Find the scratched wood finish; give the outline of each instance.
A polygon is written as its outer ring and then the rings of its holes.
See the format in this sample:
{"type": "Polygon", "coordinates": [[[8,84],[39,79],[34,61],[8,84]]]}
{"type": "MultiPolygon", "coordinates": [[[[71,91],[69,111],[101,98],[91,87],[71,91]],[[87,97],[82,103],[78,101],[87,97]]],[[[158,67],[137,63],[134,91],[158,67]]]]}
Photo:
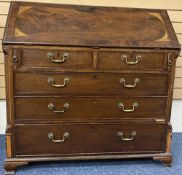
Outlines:
{"type": "Polygon", "coordinates": [[[16,73],[15,76],[15,90],[14,88],[16,94],[27,94],[27,95],[32,93],[37,94],[44,94],[46,93],[54,95],[63,94],[67,95],[72,94],[81,94],[86,95],[90,94],[91,95],[98,94],[102,95],[103,94],[119,94],[122,96],[137,96],[141,95],[146,96],[151,95],[155,96],[156,95],[167,96],[167,82],[168,84],[167,76],[163,75],[159,75],[149,74],[150,75],[138,74],[111,73],[106,74],[100,73],[62,73],[64,74],[58,73],[47,72],[41,73],[32,73],[16,73]],[[64,84],[64,79],[69,77],[69,82],[66,83],[65,87],[57,88],[52,86],[52,83],[49,83],[48,80],[50,77],[54,79],[54,83],[58,85],[64,84]],[[124,83],[120,80],[123,79],[126,81],[126,85],[134,85],[137,78],[139,79],[139,82],[137,83],[135,88],[128,88],[124,86],[124,83]],[[156,92],[156,87],[158,89],[156,92]]]}
{"type": "Polygon", "coordinates": [[[94,98],[95,97],[71,98],[67,97],[53,98],[38,98],[34,97],[32,98],[16,98],[15,102],[16,106],[16,120],[27,120],[25,119],[34,120],[55,120],[53,119],[62,120],[78,120],[76,119],[85,120],[94,119],[96,120],[100,118],[102,119],[106,118],[110,119],[117,118],[121,119],[124,118],[165,118],[166,98],[133,98],[135,97],[129,98],[124,97],[118,98],[109,97],[102,98],[98,97],[94,98]],[[123,103],[125,110],[133,108],[133,104],[137,102],[138,106],[134,107],[134,111],[130,113],[123,110],[118,104],[123,103]],[[59,111],[64,110],[66,111],[63,113],[56,113],[47,106],[51,103],[56,107],[53,109],[59,111]],[[69,107],[67,108],[64,107],[64,104],[69,104],[69,107]]]}
{"type": "Polygon", "coordinates": [[[173,48],[179,47],[177,39],[174,33],[165,10],[143,10],[119,8],[114,8],[87,6],[55,5],[53,4],[46,5],[31,3],[18,3],[12,2],[11,11],[14,18],[10,18],[5,32],[5,36],[3,40],[4,44],[16,43],[19,44],[23,43],[48,45],[79,46],[108,47],[152,47],[173,48]],[[146,28],[144,26],[148,20],[146,28]],[[135,17],[135,22],[132,21],[135,17]]]}
{"type": "Polygon", "coordinates": [[[148,157],[161,161],[166,165],[170,165],[172,161],[172,156],[170,152],[170,136],[172,132],[170,118],[176,59],[180,53],[180,46],[165,10],[157,10],[97,7],[42,4],[13,2],[10,7],[10,11],[3,41],[3,49],[5,56],[5,62],[7,106],[7,128],[6,135],[10,139],[7,145],[8,154],[5,163],[5,171],[10,174],[15,171],[16,167],[26,165],[30,162],[45,160],[64,160],[79,159],[127,158],[148,157]],[[66,111],[61,116],[52,110],[61,110],[63,107],[66,111]],[[48,133],[54,133],[54,138],[48,138],[48,133]],[[64,132],[69,132],[69,137],[63,136],[64,132]],[[54,109],[50,108],[49,102],[54,104],[54,109]],[[62,60],[62,63],[55,63],[54,60],[62,60]],[[69,103],[69,107],[65,108],[64,103],[69,103]],[[61,85],[64,87],[52,87],[56,85],[61,85]],[[118,130],[123,133],[117,136],[118,130]],[[66,53],[66,59],[62,56],[66,53]],[[57,141],[62,143],[53,143],[57,141]]]}
{"type": "Polygon", "coordinates": [[[163,53],[157,52],[148,52],[150,53],[144,52],[139,52],[130,50],[130,52],[126,51],[127,52],[122,52],[111,50],[113,51],[99,51],[98,57],[98,69],[106,69],[127,70],[134,70],[132,69],[140,70],[144,70],[142,71],[149,70],[163,70],[167,68],[166,65],[166,60],[167,55],[163,53]],[[135,62],[137,58],[138,57],[139,57],[138,64],[130,65],[127,64],[127,61],[130,62],[135,62]],[[125,57],[126,55],[127,59],[126,61],[125,57]]]}
{"type": "Polygon", "coordinates": [[[58,67],[64,70],[75,69],[91,69],[95,66],[91,63],[93,63],[94,51],[95,53],[95,58],[97,63],[96,68],[102,70],[130,70],[134,69],[141,70],[165,70],[167,67],[166,60],[167,54],[159,52],[145,52],[134,50],[130,50],[130,52],[127,50],[111,49],[113,50],[99,49],[98,51],[95,49],[86,49],[82,50],[81,48],[75,48],[75,51],[68,49],[60,48],[56,50],[49,49],[51,50],[31,49],[25,49],[21,51],[21,56],[23,59],[19,62],[21,62],[20,67],[32,67],[36,68],[40,67],[44,68],[49,67],[58,67]],[[128,62],[135,62],[138,56],[139,58],[139,64],[131,66],[126,63],[128,62]],[[57,60],[64,60],[64,54],[70,55],[61,63],[53,61],[57,60]],[[53,54],[53,58],[49,58],[48,56],[51,52],[53,54]],[[126,56],[127,60],[123,58],[126,56]]]}
{"type": "Polygon", "coordinates": [[[90,50],[81,50],[83,49],[72,51],[74,50],[64,49],[64,50],[60,48],[60,50],[52,50],[30,49],[24,49],[21,54],[22,56],[21,66],[30,67],[58,67],[62,69],[85,69],[92,68],[93,56],[93,52],[90,50]],[[53,62],[57,60],[59,61],[64,60],[66,60],[61,63],[57,62],[59,63],[53,62]],[[48,56],[49,54],[53,54],[53,57],[49,58],[48,56]],[[64,54],[68,54],[68,56],[64,58],[64,54]]]}
{"type": "Polygon", "coordinates": [[[163,152],[163,145],[165,137],[165,125],[156,125],[142,124],[141,125],[128,124],[72,124],[67,124],[63,125],[49,125],[37,126],[35,125],[17,126],[16,129],[17,148],[16,153],[18,155],[40,155],[38,156],[45,155],[49,153],[54,155],[58,154],[62,155],[67,154],[69,155],[74,154],[99,154],[116,152],[129,153],[129,154],[133,153],[144,152],[144,153],[151,152],[163,152]],[[66,132],[68,132],[70,136],[66,138],[64,142],[60,143],[55,143],[50,139],[48,137],[48,133],[53,133],[56,139],[62,139],[62,135],[66,132]],[[124,137],[131,137],[131,134],[134,130],[136,133],[135,139],[132,141],[125,142],[120,139],[116,134],[120,131],[124,133],[124,137]],[[41,144],[44,143],[44,146],[41,144]],[[155,132],[152,131],[155,130],[155,132]]]}
{"type": "MultiPolygon", "coordinates": [[[[168,14],[173,25],[174,25],[175,33],[176,33],[180,44],[182,44],[182,33],[178,33],[177,30],[178,30],[174,24],[179,22],[179,25],[182,25],[182,13],[181,8],[182,10],[182,5],[179,0],[178,0],[171,2],[167,2],[163,0],[161,1],[155,1],[157,0],[152,1],[152,3],[147,2],[147,3],[142,0],[136,1],[138,2],[113,1],[103,1],[93,2],[89,0],[85,1],[72,1],[74,0],[66,1],[63,0],[59,1],[41,0],[38,2],[61,3],[65,4],[63,3],[70,4],[68,3],[79,4],[87,5],[85,4],[95,5],[108,6],[113,5],[111,6],[128,7],[138,7],[140,8],[142,4],[142,8],[154,8],[156,7],[161,9],[167,9],[168,14]]],[[[3,36],[5,26],[6,18],[6,17],[8,13],[10,2],[9,0],[5,1],[0,1],[0,42],[3,36]]],[[[182,78],[180,77],[181,79],[177,78],[175,79],[175,83],[178,86],[174,86],[174,92],[173,99],[181,99],[181,95],[180,90],[181,92],[182,82],[182,78]]],[[[0,91],[0,99],[5,99],[5,85],[3,82],[2,86],[4,87],[0,91]]],[[[4,64],[3,63],[4,59],[3,57],[3,53],[1,48],[2,44],[0,43],[0,63],[4,64]]],[[[176,67],[181,68],[176,71],[181,72],[182,71],[181,64],[180,59],[181,61],[181,57],[180,57],[177,62],[177,63],[176,67]]],[[[29,0],[25,0],[23,1],[27,1],[29,0]]]]}

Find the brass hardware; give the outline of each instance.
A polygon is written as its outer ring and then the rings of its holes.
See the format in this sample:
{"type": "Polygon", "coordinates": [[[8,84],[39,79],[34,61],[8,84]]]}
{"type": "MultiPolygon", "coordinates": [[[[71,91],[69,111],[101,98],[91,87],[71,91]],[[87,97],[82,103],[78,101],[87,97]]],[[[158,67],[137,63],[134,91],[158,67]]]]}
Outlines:
{"type": "Polygon", "coordinates": [[[68,111],[69,105],[70,104],[66,103],[64,104],[63,109],[59,110],[55,110],[55,107],[53,103],[49,103],[48,106],[48,108],[54,112],[55,113],[62,113],[66,112],[67,109],[68,111]]]}
{"type": "Polygon", "coordinates": [[[66,58],[67,60],[70,56],[69,53],[65,52],[62,56],[62,59],[58,58],[60,59],[54,59],[54,53],[50,52],[49,53],[48,51],[47,56],[52,62],[57,63],[62,63],[66,61],[66,58]]]}
{"type": "Polygon", "coordinates": [[[130,141],[134,140],[134,138],[136,135],[136,131],[132,131],[131,136],[132,137],[124,137],[124,135],[120,130],[117,134],[118,138],[119,136],[121,140],[124,141],[130,141]]]}
{"type": "Polygon", "coordinates": [[[13,67],[16,68],[17,68],[18,64],[18,60],[17,56],[14,55],[12,59],[13,67]]]}
{"type": "Polygon", "coordinates": [[[62,137],[63,137],[63,138],[59,140],[60,139],[54,139],[54,134],[52,133],[48,133],[48,138],[50,139],[55,143],[62,143],[71,135],[67,132],[65,132],[62,137]]]}
{"type": "Polygon", "coordinates": [[[13,64],[17,64],[18,63],[18,59],[17,56],[14,55],[13,58],[13,64]]]}
{"type": "Polygon", "coordinates": [[[60,85],[56,84],[55,85],[55,80],[51,77],[49,77],[48,80],[48,82],[52,84],[52,86],[58,88],[65,87],[68,82],[69,84],[69,77],[65,77],[64,79],[64,83],[60,85]]]}
{"type": "Polygon", "coordinates": [[[125,61],[126,64],[133,65],[138,64],[138,63],[142,56],[140,55],[136,55],[135,60],[136,61],[128,61],[128,59],[127,54],[126,56],[125,54],[121,56],[121,58],[124,62],[125,61]]]}
{"type": "Polygon", "coordinates": [[[133,85],[129,84],[126,84],[126,80],[123,78],[121,78],[120,81],[120,83],[124,85],[124,87],[128,88],[132,88],[136,87],[137,83],[141,82],[140,81],[140,79],[139,78],[135,78],[134,83],[133,85]]]}
{"type": "Polygon", "coordinates": [[[122,112],[132,112],[140,105],[136,102],[134,103],[133,104],[132,109],[125,109],[125,107],[123,103],[119,103],[118,106],[120,108],[124,111],[122,112]]]}
{"type": "Polygon", "coordinates": [[[173,54],[169,53],[168,54],[168,66],[172,66],[172,62],[171,55],[173,54]]]}
{"type": "Polygon", "coordinates": [[[14,69],[18,68],[19,64],[19,59],[21,59],[21,50],[19,49],[13,49],[12,52],[12,65],[14,69]]]}

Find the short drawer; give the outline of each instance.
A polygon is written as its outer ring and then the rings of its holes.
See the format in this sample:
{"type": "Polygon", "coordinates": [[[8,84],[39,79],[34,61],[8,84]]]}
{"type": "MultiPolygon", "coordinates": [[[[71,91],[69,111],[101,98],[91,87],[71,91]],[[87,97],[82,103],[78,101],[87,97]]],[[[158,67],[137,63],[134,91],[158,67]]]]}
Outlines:
{"type": "Polygon", "coordinates": [[[75,69],[87,69],[92,67],[93,57],[93,52],[92,54],[91,50],[74,50],[64,49],[56,50],[32,49],[23,49],[22,52],[21,66],[34,68],[38,67],[39,68],[53,67],[57,67],[61,69],[70,69],[68,68],[75,69]]]}
{"type": "Polygon", "coordinates": [[[166,98],[134,98],[104,97],[95,97],[97,98],[89,97],[84,97],[76,98],[66,97],[62,98],[58,97],[52,97],[48,98],[42,97],[41,98],[35,97],[21,97],[15,99],[16,120],[41,120],[39,121],[46,120],[68,120],[66,121],[73,120],[87,120],[96,119],[94,120],[101,119],[120,119],[129,118],[140,119],[149,118],[156,119],[154,118],[161,119],[165,119],[166,103],[166,98]]]}
{"type": "Polygon", "coordinates": [[[164,147],[165,133],[165,125],[161,124],[134,124],[126,123],[122,124],[118,123],[116,124],[66,124],[60,125],[56,124],[46,125],[24,125],[16,126],[15,130],[16,146],[16,155],[19,156],[27,155],[31,156],[42,155],[65,155],[88,154],[121,153],[135,153],[158,152],[163,152],[164,147]]]}
{"type": "Polygon", "coordinates": [[[102,73],[62,73],[64,74],[58,73],[15,73],[15,93],[36,93],[43,94],[47,93],[54,94],[80,94],[84,95],[91,94],[120,94],[124,96],[130,96],[151,95],[167,95],[168,79],[167,75],[153,74],[126,74],[112,73],[114,74],[108,73],[106,74],[102,73]]]}
{"type": "Polygon", "coordinates": [[[123,70],[165,70],[167,67],[167,57],[165,53],[155,52],[146,52],[118,51],[100,51],[99,54],[98,69],[108,69],[123,70]]]}

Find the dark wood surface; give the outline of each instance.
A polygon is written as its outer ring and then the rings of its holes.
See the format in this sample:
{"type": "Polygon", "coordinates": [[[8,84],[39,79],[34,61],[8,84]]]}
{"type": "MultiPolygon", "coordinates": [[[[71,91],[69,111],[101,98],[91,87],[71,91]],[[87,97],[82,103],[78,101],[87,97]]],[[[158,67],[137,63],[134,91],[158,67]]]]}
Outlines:
{"type": "Polygon", "coordinates": [[[66,121],[73,120],[86,120],[88,121],[94,118],[96,122],[98,118],[99,119],[105,119],[103,118],[112,119],[117,118],[121,119],[128,118],[132,119],[133,118],[137,119],[138,118],[148,118],[165,119],[166,102],[166,98],[140,98],[142,97],[136,98],[132,97],[128,98],[120,97],[121,98],[116,97],[112,97],[108,98],[108,97],[103,98],[99,97],[93,97],[71,98],[67,97],[53,98],[27,97],[29,98],[16,98],[15,102],[16,106],[16,120],[27,120],[25,119],[34,120],[63,120],[61,121],[68,120],[66,121]],[[52,103],[57,111],[65,109],[63,104],[68,103],[70,107],[63,113],[56,113],[49,109],[47,105],[52,103]],[[134,103],[138,103],[138,105],[133,112],[126,112],[121,108],[119,106],[120,103],[123,103],[125,109],[132,109],[134,103]]]}
{"type": "Polygon", "coordinates": [[[62,69],[78,69],[76,70],[83,69],[87,69],[92,68],[93,56],[93,52],[90,50],[84,50],[86,49],[78,50],[71,50],[67,49],[63,50],[50,50],[32,49],[24,49],[26,50],[22,50],[22,54],[21,55],[23,59],[22,58],[21,66],[24,67],[58,67],[62,69]],[[52,62],[50,58],[48,56],[49,52],[53,54],[53,60],[62,60],[65,53],[69,53],[69,57],[62,63],[56,63],[52,62]]]}
{"type": "Polygon", "coordinates": [[[62,73],[64,74],[59,73],[45,72],[41,73],[35,72],[37,73],[27,73],[15,73],[15,94],[40,94],[44,95],[47,94],[53,94],[57,95],[64,94],[68,96],[72,94],[83,95],[92,95],[96,94],[103,95],[103,94],[107,95],[112,94],[124,96],[150,96],[148,95],[155,96],[157,95],[162,96],[167,96],[167,83],[168,83],[166,75],[144,74],[131,74],[112,73],[108,74],[98,73],[62,73]],[[69,81],[65,87],[57,88],[52,86],[52,84],[48,82],[49,77],[54,78],[55,84],[59,85],[64,84],[64,79],[69,77],[69,81]],[[134,85],[137,77],[140,81],[137,83],[135,88],[128,88],[124,86],[124,83],[120,83],[120,79],[124,78],[126,82],[126,85],[134,85]],[[156,92],[156,88],[158,89],[156,92]]]}
{"type": "Polygon", "coordinates": [[[62,155],[67,154],[69,155],[74,154],[88,154],[107,153],[118,152],[127,153],[131,154],[132,153],[163,152],[164,148],[165,132],[165,125],[138,124],[126,124],[76,124],[54,125],[35,125],[17,126],[16,129],[17,146],[16,153],[18,155],[31,155],[35,156],[37,155],[41,156],[42,155],[46,156],[48,154],[53,155],[58,154],[62,155]],[[50,139],[48,137],[48,133],[53,133],[55,138],[53,139],[62,139],[65,132],[69,132],[69,137],[65,139],[65,141],[61,143],[55,143],[50,139]],[[123,138],[131,138],[131,134],[134,130],[136,134],[133,140],[129,141],[124,141],[116,135],[120,130],[123,134],[123,138]]]}
{"type": "Polygon", "coordinates": [[[43,49],[26,49],[21,50],[21,57],[18,59],[21,59],[20,67],[39,68],[37,67],[45,68],[49,67],[49,68],[53,67],[58,68],[64,70],[86,70],[94,68],[94,59],[97,59],[95,65],[96,63],[96,69],[101,70],[143,70],[141,71],[150,70],[166,70],[166,60],[167,54],[162,52],[157,51],[149,52],[143,50],[139,51],[135,50],[113,49],[89,49],[75,48],[74,50],[71,48],[63,48],[61,47],[57,49],[51,49],[47,50],[43,49]],[[53,54],[53,60],[62,60],[65,53],[69,54],[69,58],[67,58],[64,62],[60,63],[56,63],[51,60],[48,56],[49,52],[53,54]],[[133,65],[127,64],[126,59],[122,59],[126,54],[127,58],[127,62],[135,62],[137,56],[141,56],[141,57],[138,63],[133,65]]]}
{"type": "Polygon", "coordinates": [[[126,51],[117,51],[113,50],[111,51],[100,51],[98,55],[98,69],[111,70],[109,69],[118,70],[143,70],[141,71],[150,70],[162,70],[166,68],[166,56],[168,55],[160,52],[142,52],[138,51],[138,52],[130,50],[130,52],[126,51]],[[140,61],[139,59],[138,64],[131,65],[126,63],[126,60],[122,58],[126,55],[127,56],[127,60],[130,64],[130,62],[135,62],[137,56],[141,56],[140,61]]]}
{"type": "Polygon", "coordinates": [[[124,8],[114,8],[87,6],[44,4],[17,2],[12,2],[11,6],[6,30],[3,42],[5,44],[20,44],[24,43],[28,44],[49,45],[76,46],[108,47],[143,47],[147,48],[156,47],[180,49],[180,47],[167,14],[165,10],[134,9],[124,8]]]}
{"type": "Polygon", "coordinates": [[[139,158],[151,158],[162,161],[166,165],[170,166],[172,161],[171,148],[172,127],[170,123],[174,79],[176,58],[179,54],[180,48],[166,11],[162,10],[115,8],[47,4],[35,3],[12,2],[3,41],[3,49],[5,57],[7,108],[6,151],[5,169],[7,174],[15,171],[16,167],[26,165],[30,162],[39,161],[84,159],[139,158]],[[61,143],[55,143],[48,137],[48,133],[54,133],[54,139],[63,139],[64,132],[69,132],[70,136],[61,143]],[[65,87],[53,87],[53,85],[63,85],[66,77],[65,87]],[[117,136],[118,131],[123,132],[123,136],[117,136]],[[47,106],[51,103],[55,106],[51,109],[47,106]],[[61,113],[54,112],[65,109],[65,112],[61,113]],[[64,107],[65,103],[69,103],[69,108],[64,107]],[[52,85],[50,81],[51,77],[54,81],[52,85]],[[136,135],[131,136],[134,130],[136,135]]]}

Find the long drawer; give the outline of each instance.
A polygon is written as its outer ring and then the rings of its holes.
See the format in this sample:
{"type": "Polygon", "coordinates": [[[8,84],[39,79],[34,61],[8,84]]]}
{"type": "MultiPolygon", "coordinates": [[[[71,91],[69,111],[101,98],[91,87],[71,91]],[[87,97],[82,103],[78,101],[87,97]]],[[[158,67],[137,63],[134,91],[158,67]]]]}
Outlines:
{"type": "Polygon", "coordinates": [[[168,78],[166,75],[156,74],[130,74],[108,73],[61,73],[57,73],[49,72],[45,73],[15,73],[15,93],[40,93],[46,94],[44,93],[57,94],[100,94],[100,95],[105,93],[110,94],[120,94],[126,96],[156,95],[167,96],[167,90],[168,78]]]}
{"type": "Polygon", "coordinates": [[[56,155],[85,154],[91,154],[118,153],[135,153],[158,152],[163,152],[164,147],[165,135],[165,125],[161,124],[135,124],[125,123],[121,124],[119,123],[117,124],[78,124],[50,125],[24,125],[16,126],[16,131],[15,135],[16,141],[16,155],[19,156],[27,155],[31,156],[42,155],[56,155]]]}
{"type": "Polygon", "coordinates": [[[108,119],[108,118],[112,119],[117,118],[117,119],[130,118],[164,118],[166,109],[166,98],[126,98],[120,97],[122,98],[116,97],[117,98],[111,97],[103,98],[95,97],[97,98],[91,97],[75,98],[67,97],[63,98],[57,97],[51,97],[47,98],[41,97],[42,98],[36,97],[31,97],[25,98],[21,97],[21,98],[15,98],[16,120],[27,120],[25,119],[34,120],[41,120],[45,119],[52,120],[56,119],[57,120],[75,120],[79,119],[83,120],[96,119],[108,119]]]}

